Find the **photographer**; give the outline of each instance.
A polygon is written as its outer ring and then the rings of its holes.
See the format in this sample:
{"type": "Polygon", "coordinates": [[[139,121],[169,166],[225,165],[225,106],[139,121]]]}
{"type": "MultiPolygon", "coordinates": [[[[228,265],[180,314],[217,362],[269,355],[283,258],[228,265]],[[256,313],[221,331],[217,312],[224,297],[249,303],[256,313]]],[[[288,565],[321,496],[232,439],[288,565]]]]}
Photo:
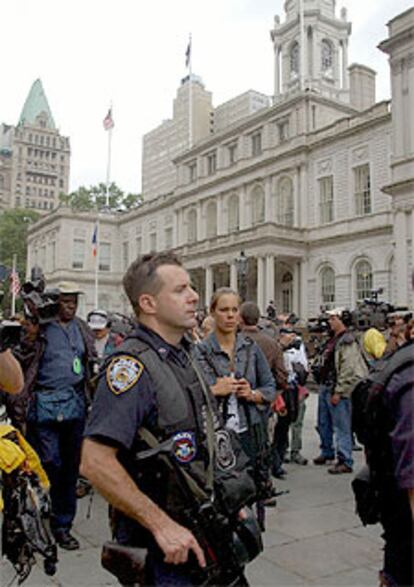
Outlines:
{"type": "Polygon", "coordinates": [[[27,319],[21,343],[16,353],[25,373],[24,393],[11,404],[11,416],[14,424],[26,432],[27,438],[39,456],[51,483],[50,491],[52,506],[51,527],[57,543],[62,549],[73,550],[79,548],[79,543],[70,533],[76,510],[76,484],[78,476],[81,443],[86,414],[86,407],[92,363],[95,356],[94,339],[92,333],[84,321],[76,316],[80,291],[77,285],[70,282],[61,282],[56,293],[56,300],[52,303],[41,279],[23,285],[27,319]]]}
{"type": "Polygon", "coordinates": [[[358,380],[366,376],[368,370],[358,342],[353,333],[348,330],[350,313],[341,307],[326,312],[331,337],[324,348],[323,355],[323,362],[320,373],[320,386],[318,404],[318,431],[321,441],[321,454],[313,460],[315,465],[322,465],[327,464],[337,456],[337,462],[327,471],[331,474],[351,473],[353,465],[352,449],[351,412],[351,392],[358,380]],[[334,436],[336,443],[336,452],[334,445],[334,436]]]}

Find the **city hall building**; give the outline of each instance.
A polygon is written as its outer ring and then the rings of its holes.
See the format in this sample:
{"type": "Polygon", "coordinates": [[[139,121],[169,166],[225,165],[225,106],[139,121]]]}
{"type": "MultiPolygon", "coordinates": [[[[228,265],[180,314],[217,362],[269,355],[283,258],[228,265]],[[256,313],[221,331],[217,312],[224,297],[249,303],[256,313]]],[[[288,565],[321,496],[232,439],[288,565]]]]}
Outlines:
{"type": "MultiPolygon", "coordinates": [[[[275,17],[270,36],[274,52],[274,97],[270,98],[252,90],[214,108],[211,95],[195,75],[183,80],[174,101],[173,117],[143,137],[143,205],[128,213],[100,216],[98,268],[99,306],[109,310],[130,311],[121,287],[122,276],[129,263],[140,253],[172,249],[181,255],[200,295],[200,306],[207,306],[214,288],[226,285],[236,288],[241,286],[240,255],[247,257],[247,272],[244,284],[247,298],[257,301],[263,312],[269,300],[274,300],[279,311],[295,312],[304,318],[316,315],[322,306],[353,306],[377,288],[384,288],[383,298],[396,304],[413,305],[410,276],[414,255],[414,8],[388,22],[389,36],[378,48],[389,55],[392,85],[392,101],[375,102],[375,72],[362,64],[348,65],[348,46],[352,29],[345,8],[336,16],[334,0],[303,0],[304,12],[300,14],[300,0],[285,0],[285,18],[275,17]]],[[[51,285],[62,279],[77,280],[84,292],[81,311],[89,311],[95,304],[95,260],[92,254],[91,241],[96,218],[93,214],[77,214],[61,207],[36,223],[29,234],[28,265],[41,264],[51,285]]]]}

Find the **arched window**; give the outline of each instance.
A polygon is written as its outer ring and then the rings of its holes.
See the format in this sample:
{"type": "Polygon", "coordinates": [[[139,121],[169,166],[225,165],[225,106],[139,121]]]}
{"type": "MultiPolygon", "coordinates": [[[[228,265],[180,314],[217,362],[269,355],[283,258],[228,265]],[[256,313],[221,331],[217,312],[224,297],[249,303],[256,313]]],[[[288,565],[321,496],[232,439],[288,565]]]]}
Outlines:
{"type": "Polygon", "coordinates": [[[332,75],[333,61],[333,49],[332,44],[328,40],[324,39],[321,45],[321,68],[323,73],[330,75],[332,75]]]}
{"type": "Polygon", "coordinates": [[[288,226],[293,226],[294,222],[294,210],[293,187],[292,179],[286,177],[280,180],[278,186],[278,193],[276,217],[278,223],[288,226]]]}
{"type": "Polygon", "coordinates": [[[233,232],[239,230],[239,198],[237,194],[233,194],[228,201],[228,228],[229,232],[233,232]]]}
{"type": "Polygon", "coordinates": [[[291,47],[290,52],[290,71],[291,77],[295,77],[298,76],[299,72],[299,46],[298,42],[294,42],[291,47]]]}
{"type": "Polygon", "coordinates": [[[193,243],[197,241],[197,215],[196,210],[192,209],[188,212],[187,217],[187,242],[189,243],[193,243]]]}
{"type": "Polygon", "coordinates": [[[355,268],[356,284],[356,300],[363,300],[363,299],[371,296],[371,292],[373,288],[373,277],[372,268],[369,262],[365,260],[360,260],[357,264],[355,268]]]}
{"type": "Polygon", "coordinates": [[[282,313],[291,313],[293,305],[293,277],[292,272],[288,271],[283,274],[282,280],[282,313]]]}
{"type": "Polygon", "coordinates": [[[207,238],[214,238],[217,234],[217,207],[215,202],[210,202],[207,207],[206,212],[207,219],[206,234],[207,238]]]}
{"type": "Polygon", "coordinates": [[[253,225],[256,225],[265,222],[265,198],[263,189],[259,186],[254,188],[251,194],[252,214],[252,221],[253,225]]]}
{"type": "Polygon", "coordinates": [[[335,274],[334,270],[330,267],[324,267],[321,271],[321,304],[324,308],[328,309],[332,309],[335,304],[335,274]]]}

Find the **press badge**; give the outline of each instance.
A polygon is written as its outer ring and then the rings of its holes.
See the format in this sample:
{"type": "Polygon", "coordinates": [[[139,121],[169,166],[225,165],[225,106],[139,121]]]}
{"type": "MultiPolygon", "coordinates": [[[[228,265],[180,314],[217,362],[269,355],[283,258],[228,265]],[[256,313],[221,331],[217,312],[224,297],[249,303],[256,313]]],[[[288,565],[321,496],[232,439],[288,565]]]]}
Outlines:
{"type": "Polygon", "coordinates": [[[81,361],[79,357],[75,357],[73,361],[73,371],[76,375],[80,375],[82,370],[82,368],[81,361]]]}

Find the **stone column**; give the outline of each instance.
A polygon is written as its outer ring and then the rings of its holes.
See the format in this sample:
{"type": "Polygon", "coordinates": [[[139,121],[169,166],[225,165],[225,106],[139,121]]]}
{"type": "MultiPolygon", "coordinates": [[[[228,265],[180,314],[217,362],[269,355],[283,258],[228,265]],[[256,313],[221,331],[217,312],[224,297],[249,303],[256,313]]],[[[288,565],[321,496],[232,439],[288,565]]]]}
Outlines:
{"type": "Polygon", "coordinates": [[[341,44],[342,48],[342,89],[347,90],[348,88],[348,40],[343,40],[341,44]]]}
{"type": "Polygon", "coordinates": [[[262,314],[263,314],[264,310],[264,304],[265,282],[265,259],[262,257],[257,257],[257,303],[262,314]]]}
{"type": "Polygon", "coordinates": [[[408,262],[407,253],[406,224],[406,215],[405,211],[400,209],[395,211],[394,220],[395,252],[395,257],[396,279],[398,286],[398,297],[396,301],[398,305],[408,305],[407,294],[407,266],[408,262]]]}
{"type": "Polygon", "coordinates": [[[266,309],[268,303],[271,300],[275,301],[275,259],[273,255],[267,255],[266,258],[266,288],[265,305],[264,309],[266,309]]]}
{"type": "Polygon", "coordinates": [[[275,60],[274,73],[274,95],[276,99],[280,94],[280,46],[278,45],[274,45],[274,56],[275,60]]]}
{"type": "Polygon", "coordinates": [[[293,312],[299,316],[300,314],[300,291],[301,287],[300,280],[300,262],[295,262],[293,266],[293,301],[292,299],[293,312]]]}
{"type": "Polygon", "coordinates": [[[208,309],[210,302],[213,292],[213,274],[212,267],[210,266],[206,266],[205,271],[205,305],[208,309]]]}
{"type": "Polygon", "coordinates": [[[237,267],[237,266],[234,260],[230,262],[230,288],[236,291],[238,291],[237,267]]]}
{"type": "Polygon", "coordinates": [[[265,180],[265,222],[270,222],[272,219],[272,193],[271,189],[272,185],[272,181],[271,176],[268,176],[265,180]]]}
{"type": "Polygon", "coordinates": [[[300,302],[299,315],[302,319],[306,320],[308,317],[308,281],[307,283],[308,275],[308,263],[307,259],[303,258],[301,259],[299,272],[300,274],[300,281],[299,279],[300,287],[300,291],[299,296],[300,302]]]}

